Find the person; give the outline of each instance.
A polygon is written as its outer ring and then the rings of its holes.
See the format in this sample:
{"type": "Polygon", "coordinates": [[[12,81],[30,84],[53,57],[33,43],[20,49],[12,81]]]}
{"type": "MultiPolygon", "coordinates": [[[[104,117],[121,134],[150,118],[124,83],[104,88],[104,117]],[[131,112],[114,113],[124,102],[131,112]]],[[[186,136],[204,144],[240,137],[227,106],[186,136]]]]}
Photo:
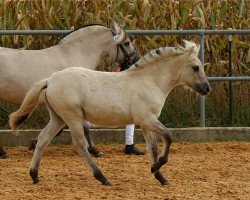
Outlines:
{"type": "Polygon", "coordinates": [[[3,159],[8,158],[8,156],[6,152],[4,150],[2,146],[0,146],[0,158],[3,159]]]}
{"type": "Polygon", "coordinates": [[[138,149],[134,146],[134,134],[135,124],[129,124],[131,125],[127,125],[125,131],[125,146],[124,153],[126,154],[143,155],[146,153],[138,149]]]}
{"type": "MultiPolygon", "coordinates": [[[[126,125],[125,134],[125,144],[124,153],[130,155],[130,154],[139,155],[144,155],[145,153],[145,152],[140,150],[135,147],[134,142],[134,138],[135,124],[129,124],[131,125],[126,125]]],[[[127,68],[123,68],[118,65],[120,64],[114,63],[116,64],[112,67],[112,71],[115,72],[119,72],[124,70],[127,68]]]]}

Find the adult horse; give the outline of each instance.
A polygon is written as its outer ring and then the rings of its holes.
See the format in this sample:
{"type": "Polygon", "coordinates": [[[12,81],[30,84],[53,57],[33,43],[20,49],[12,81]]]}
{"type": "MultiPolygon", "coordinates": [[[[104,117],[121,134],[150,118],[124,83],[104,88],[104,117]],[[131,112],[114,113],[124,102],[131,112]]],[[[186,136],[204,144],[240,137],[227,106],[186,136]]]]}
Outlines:
{"type": "Polygon", "coordinates": [[[167,97],[170,92],[175,86],[180,85],[186,86],[192,89],[197,93],[201,95],[207,95],[211,90],[202,65],[198,57],[199,47],[194,43],[186,41],[184,47],[166,47],[150,51],[128,70],[119,73],[103,72],[98,72],[86,69],[78,68],[71,68],[55,73],[49,78],[43,80],[35,84],[28,92],[19,110],[10,115],[10,125],[13,131],[31,114],[39,100],[39,95],[44,90],[46,94],[46,104],[50,114],[50,121],[38,136],[38,141],[30,167],[30,174],[34,184],[39,182],[38,171],[40,160],[45,147],[47,146],[53,137],[66,123],[69,127],[70,131],[76,142],[79,153],[89,166],[93,173],[94,177],[104,185],[111,185],[99,168],[95,164],[87,150],[87,144],[82,127],[85,120],[95,124],[106,126],[121,126],[134,123],[140,126],[144,134],[147,145],[147,149],[150,155],[152,163],[151,170],[157,180],[163,185],[169,184],[160,171],[160,169],[168,160],[168,156],[172,139],[172,134],[158,119],[167,97]],[[161,154],[158,159],[156,135],[160,135],[164,144],[161,154]]]}
{"type": "MultiPolygon", "coordinates": [[[[1,99],[14,104],[21,104],[28,89],[36,82],[50,76],[57,71],[76,66],[82,67],[94,70],[106,56],[110,56],[113,61],[125,67],[130,64],[136,62],[139,58],[129,38],[124,29],[114,22],[114,30],[100,25],[90,25],[80,29],[73,31],[62,39],[59,44],[42,50],[20,50],[0,47],[0,99],[1,99]]],[[[85,133],[89,143],[89,148],[90,152],[96,155],[101,154],[95,147],[90,139],[87,126],[84,126],[85,133]]],[[[44,103],[44,98],[40,98],[40,103],[44,103]]]]}

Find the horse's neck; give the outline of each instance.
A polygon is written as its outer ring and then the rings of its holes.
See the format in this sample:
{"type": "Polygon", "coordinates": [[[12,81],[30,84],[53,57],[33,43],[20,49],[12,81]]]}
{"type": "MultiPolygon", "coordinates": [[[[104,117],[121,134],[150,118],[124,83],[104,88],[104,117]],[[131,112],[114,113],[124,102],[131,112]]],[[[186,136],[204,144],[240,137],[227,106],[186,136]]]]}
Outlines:
{"type": "Polygon", "coordinates": [[[71,57],[72,62],[77,62],[78,66],[80,65],[81,66],[90,69],[96,69],[96,68],[110,52],[112,47],[111,47],[113,43],[112,40],[111,32],[105,32],[102,34],[98,34],[94,37],[95,36],[92,36],[80,39],[75,41],[67,42],[61,44],[54,48],[59,48],[63,49],[68,52],[67,53],[67,58],[71,57]]]}

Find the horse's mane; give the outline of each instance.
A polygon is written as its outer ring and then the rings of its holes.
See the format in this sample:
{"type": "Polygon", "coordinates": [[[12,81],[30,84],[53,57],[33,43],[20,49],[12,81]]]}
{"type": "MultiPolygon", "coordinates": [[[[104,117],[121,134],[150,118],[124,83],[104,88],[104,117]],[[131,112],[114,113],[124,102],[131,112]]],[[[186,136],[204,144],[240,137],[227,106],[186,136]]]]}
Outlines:
{"type": "Polygon", "coordinates": [[[109,29],[108,27],[98,24],[91,24],[87,25],[83,27],[76,29],[70,32],[62,38],[61,37],[60,41],[57,43],[60,44],[67,42],[72,41],[76,39],[81,37],[85,37],[89,35],[94,33],[99,30],[105,30],[109,29]]]}
{"type": "Polygon", "coordinates": [[[185,46],[183,47],[178,45],[177,47],[163,47],[156,49],[152,50],[148,53],[139,59],[134,65],[135,68],[141,68],[147,66],[152,63],[156,62],[162,59],[183,54],[187,52],[192,48],[193,48],[193,54],[196,56],[198,54],[199,50],[199,46],[197,46],[194,42],[186,41],[188,40],[183,40],[185,46]]]}

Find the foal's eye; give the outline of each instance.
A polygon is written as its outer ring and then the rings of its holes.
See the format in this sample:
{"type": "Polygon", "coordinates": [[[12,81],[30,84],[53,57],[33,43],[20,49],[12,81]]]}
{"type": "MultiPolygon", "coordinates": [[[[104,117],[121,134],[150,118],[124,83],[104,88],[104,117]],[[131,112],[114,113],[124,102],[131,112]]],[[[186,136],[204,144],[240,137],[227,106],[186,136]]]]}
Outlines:
{"type": "Polygon", "coordinates": [[[129,46],[130,44],[130,42],[128,41],[124,43],[125,46],[129,46]]]}
{"type": "Polygon", "coordinates": [[[194,66],[192,67],[194,71],[194,72],[198,72],[199,70],[199,66],[194,66]]]}

